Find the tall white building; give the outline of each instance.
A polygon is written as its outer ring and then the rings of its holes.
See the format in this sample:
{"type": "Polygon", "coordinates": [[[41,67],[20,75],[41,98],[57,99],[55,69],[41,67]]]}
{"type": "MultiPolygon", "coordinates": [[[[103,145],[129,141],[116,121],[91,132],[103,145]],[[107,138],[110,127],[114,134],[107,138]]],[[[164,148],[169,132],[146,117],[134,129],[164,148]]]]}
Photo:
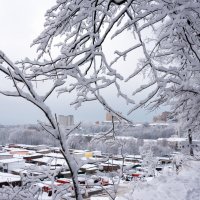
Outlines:
{"type": "Polygon", "coordinates": [[[58,118],[59,124],[63,126],[70,126],[74,125],[74,116],[72,115],[65,116],[63,115],[59,115],[58,118]]]}

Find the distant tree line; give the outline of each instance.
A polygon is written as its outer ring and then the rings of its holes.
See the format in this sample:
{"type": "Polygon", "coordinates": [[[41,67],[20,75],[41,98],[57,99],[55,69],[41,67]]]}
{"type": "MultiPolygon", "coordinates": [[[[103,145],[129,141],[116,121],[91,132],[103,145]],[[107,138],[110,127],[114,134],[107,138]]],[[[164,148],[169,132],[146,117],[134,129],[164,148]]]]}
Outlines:
{"type": "Polygon", "coordinates": [[[46,144],[56,146],[57,144],[55,140],[53,140],[51,136],[45,131],[37,125],[33,125],[21,125],[7,126],[1,125],[0,128],[0,143],[1,145],[5,145],[11,143],[26,144],[35,145],[46,144]]]}
{"type": "MultiPolygon", "coordinates": [[[[83,124],[80,128],[76,130],[76,134],[72,134],[68,140],[69,148],[78,149],[99,150],[103,153],[114,154],[124,153],[122,154],[139,154],[139,148],[144,145],[144,139],[149,139],[166,138],[176,133],[172,126],[167,126],[163,127],[159,126],[150,126],[146,124],[136,127],[116,127],[116,136],[129,136],[128,139],[118,137],[117,142],[112,140],[112,139],[104,141],[104,140],[97,141],[92,139],[99,133],[103,134],[110,129],[110,125],[104,125],[100,126],[89,124],[83,124]]],[[[0,125],[0,137],[1,145],[4,145],[10,143],[26,144],[35,145],[45,144],[53,146],[58,146],[57,142],[39,126],[34,124],[30,125],[24,125],[6,126],[0,125]]],[[[170,148],[166,145],[156,145],[152,146],[153,155],[163,155],[170,151],[170,148]]]]}
{"type": "Polygon", "coordinates": [[[140,126],[130,127],[129,127],[122,131],[117,134],[127,136],[132,136],[136,138],[145,139],[154,139],[163,138],[167,138],[171,137],[171,136],[176,134],[175,128],[174,127],[169,125],[170,126],[163,126],[159,125],[155,126],[151,126],[148,124],[144,124],[140,126]]]}
{"type": "MultiPolygon", "coordinates": [[[[170,125],[166,126],[158,125],[154,126],[147,124],[149,123],[145,123],[139,126],[123,126],[119,125],[118,127],[116,124],[116,134],[120,136],[131,136],[136,138],[145,139],[153,139],[164,138],[168,138],[176,133],[174,126],[170,125]]],[[[89,134],[94,134],[108,131],[110,129],[111,125],[99,125],[87,124],[83,124],[81,128],[78,130],[77,131],[78,133],[89,134]]]]}

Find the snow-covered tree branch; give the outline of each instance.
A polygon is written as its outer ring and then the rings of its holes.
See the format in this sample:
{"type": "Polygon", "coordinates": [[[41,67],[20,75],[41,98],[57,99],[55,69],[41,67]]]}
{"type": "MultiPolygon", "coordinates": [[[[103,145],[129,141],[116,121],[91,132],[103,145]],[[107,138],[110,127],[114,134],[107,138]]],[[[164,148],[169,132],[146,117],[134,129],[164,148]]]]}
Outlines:
{"type": "Polygon", "coordinates": [[[0,93],[7,96],[20,97],[30,102],[42,111],[49,123],[41,123],[41,126],[60,143],[61,151],[69,166],[73,179],[76,200],[82,199],[77,178],[79,165],[74,158],[70,155],[66,140],[71,132],[66,132],[59,124],[57,118],[46,104],[46,101],[53,92],[58,92],[58,94],[76,92],[75,99],[71,104],[77,108],[85,102],[93,101],[97,101],[108,111],[115,117],[129,121],[118,110],[114,110],[112,106],[108,104],[103,95],[103,91],[109,87],[114,87],[118,94],[126,103],[131,105],[128,114],[141,107],[150,107],[152,110],[164,104],[170,104],[172,107],[173,115],[182,119],[185,125],[193,129],[199,126],[200,112],[199,73],[200,55],[199,51],[200,41],[200,32],[199,28],[200,20],[200,5],[198,0],[176,0],[172,1],[164,0],[74,0],[70,1],[64,0],[57,0],[57,4],[46,12],[46,20],[43,32],[34,40],[32,45],[36,45],[38,52],[38,58],[34,60],[28,58],[14,64],[1,50],[0,55],[0,71],[8,77],[12,83],[16,91],[1,91],[0,93]],[[106,40],[115,39],[127,31],[135,35],[135,41],[128,47],[122,50],[116,48],[114,60],[109,61],[103,46],[106,40]],[[138,50],[142,51],[139,67],[135,67],[125,78],[115,67],[116,63],[130,55],[138,50]],[[146,74],[149,80],[148,82],[138,88],[131,88],[133,97],[130,97],[121,87],[121,82],[128,82],[132,80],[142,73],[146,74]],[[33,81],[50,80],[53,86],[43,95],[39,95],[33,86],[33,81]],[[148,90],[147,96],[138,103],[134,101],[134,95],[148,90]],[[58,48],[59,53],[55,55],[52,53],[54,48],[58,48]]]}

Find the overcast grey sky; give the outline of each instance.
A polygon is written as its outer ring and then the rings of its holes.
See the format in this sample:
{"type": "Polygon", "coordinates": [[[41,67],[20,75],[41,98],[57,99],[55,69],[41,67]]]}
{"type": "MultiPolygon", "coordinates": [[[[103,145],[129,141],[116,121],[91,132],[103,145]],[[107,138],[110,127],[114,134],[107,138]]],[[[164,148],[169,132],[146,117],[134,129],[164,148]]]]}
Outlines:
{"type": "MultiPolygon", "coordinates": [[[[53,6],[56,0],[14,0],[0,0],[0,50],[4,51],[13,61],[19,60],[25,57],[35,58],[36,54],[36,47],[30,48],[30,45],[43,29],[44,17],[45,11],[52,6],[53,6]]],[[[18,124],[37,123],[35,121],[44,119],[44,117],[40,111],[29,103],[21,99],[6,97],[0,94],[0,124],[18,124]]],[[[87,103],[77,110],[69,106],[70,99],[71,101],[73,96],[62,96],[58,98],[55,95],[48,100],[48,104],[55,113],[66,115],[73,114],[76,121],[91,121],[93,122],[99,120],[101,121],[105,119],[105,111],[102,106],[95,102],[93,103],[87,103]]],[[[124,102],[117,98],[112,91],[109,91],[104,93],[111,104],[116,108],[126,114],[128,108],[124,107],[124,102]]],[[[139,110],[128,117],[134,121],[150,121],[154,114],[143,110],[139,110]]],[[[133,70],[133,65],[136,65],[133,60],[137,60],[139,54],[134,56],[134,58],[129,58],[126,63],[127,70],[133,70]]],[[[0,77],[0,89],[8,89],[10,84],[1,74],[0,77]]],[[[130,35],[121,39],[123,44],[128,44],[132,39],[130,35]]],[[[112,51],[110,48],[116,45],[112,43],[105,46],[108,54],[112,51]]],[[[138,79],[131,85],[139,85],[143,79],[138,79]]],[[[161,113],[160,109],[156,114],[161,113]]],[[[122,69],[123,74],[124,69],[122,69]]]]}

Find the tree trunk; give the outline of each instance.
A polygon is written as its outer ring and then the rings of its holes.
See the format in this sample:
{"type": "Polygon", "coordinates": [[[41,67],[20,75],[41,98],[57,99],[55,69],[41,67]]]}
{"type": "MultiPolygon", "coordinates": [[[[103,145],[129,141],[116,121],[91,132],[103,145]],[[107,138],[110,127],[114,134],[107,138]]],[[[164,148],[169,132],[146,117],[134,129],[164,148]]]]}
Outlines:
{"type": "Polygon", "coordinates": [[[76,164],[73,159],[68,150],[65,146],[62,141],[62,139],[60,140],[61,150],[62,148],[61,152],[65,159],[68,165],[69,169],[71,173],[73,185],[74,189],[75,197],[76,200],[81,200],[83,199],[82,196],[79,186],[78,177],[78,166],[77,168],[76,164]]]}
{"type": "Polygon", "coordinates": [[[194,156],[193,148],[192,143],[192,136],[191,129],[189,129],[188,132],[188,138],[190,151],[190,155],[193,156],[194,156]]]}

